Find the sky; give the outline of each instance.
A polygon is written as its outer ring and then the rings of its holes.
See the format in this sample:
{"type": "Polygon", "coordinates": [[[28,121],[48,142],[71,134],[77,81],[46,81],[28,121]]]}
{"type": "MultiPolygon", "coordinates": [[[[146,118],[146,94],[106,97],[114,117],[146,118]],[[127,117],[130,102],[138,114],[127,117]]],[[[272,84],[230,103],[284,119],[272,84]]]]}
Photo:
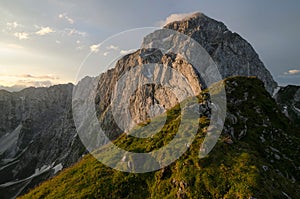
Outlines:
{"type": "Polygon", "coordinates": [[[300,66],[299,62],[300,42],[299,36],[300,32],[300,1],[296,0],[281,1],[277,0],[268,1],[254,0],[209,0],[187,0],[183,1],[175,0],[147,0],[116,0],[112,1],[102,0],[75,0],[71,1],[55,0],[45,0],[41,1],[29,0],[24,1],[20,0],[0,0],[0,88],[14,87],[19,88],[26,86],[48,86],[61,83],[76,82],[82,64],[107,64],[107,61],[94,60],[90,57],[89,62],[83,62],[90,53],[101,53],[103,59],[109,60],[112,53],[122,55],[130,52],[131,48],[119,46],[115,38],[115,44],[108,44],[100,50],[100,43],[117,34],[126,31],[133,34],[130,30],[139,28],[138,34],[151,32],[153,28],[143,29],[143,27],[150,27],[159,28],[170,15],[177,15],[199,11],[210,17],[223,22],[230,30],[239,34],[251,44],[257,52],[267,68],[280,85],[295,84],[300,85],[300,66]]]}

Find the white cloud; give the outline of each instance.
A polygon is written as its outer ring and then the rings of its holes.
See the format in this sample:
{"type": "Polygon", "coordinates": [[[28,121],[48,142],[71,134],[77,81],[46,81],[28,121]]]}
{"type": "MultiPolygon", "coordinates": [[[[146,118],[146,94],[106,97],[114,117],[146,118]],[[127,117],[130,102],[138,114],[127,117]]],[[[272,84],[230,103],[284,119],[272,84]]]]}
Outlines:
{"type": "Polygon", "coordinates": [[[110,53],[108,52],[104,52],[103,55],[106,56],[110,53]]]}
{"type": "Polygon", "coordinates": [[[293,70],[289,70],[283,74],[287,75],[295,75],[299,73],[300,73],[300,70],[294,69],[293,70]]]}
{"type": "Polygon", "coordinates": [[[56,75],[50,74],[41,75],[25,74],[8,75],[5,74],[0,74],[0,77],[9,77],[14,78],[29,79],[37,79],[41,80],[45,79],[50,80],[57,80],[60,78],[56,75]]]}
{"type": "Polygon", "coordinates": [[[159,24],[160,26],[164,26],[170,23],[175,21],[179,21],[194,15],[199,13],[195,12],[191,12],[193,13],[186,13],[172,14],[165,19],[164,21],[160,21],[159,24]]]}
{"type": "Polygon", "coordinates": [[[135,49],[131,49],[127,50],[121,50],[120,53],[122,55],[126,55],[135,51],[137,50],[135,49]]]}
{"type": "Polygon", "coordinates": [[[7,27],[9,30],[14,29],[20,27],[22,27],[21,24],[20,24],[15,21],[13,22],[8,22],[6,23],[7,27]]]}
{"type": "Polygon", "coordinates": [[[95,53],[99,51],[100,44],[96,44],[98,45],[92,45],[90,46],[90,50],[91,52],[95,52],[95,53]]]}
{"type": "Polygon", "coordinates": [[[35,79],[42,79],[55,80],[59,79],[59,77],[51,74],[47,75],[38,75],[26,74],[22,74],[20,75],[16,75],[16,77],[24,78],[35,79]]]}
{"type": "Polygon", "coordinates": [[[28,39],[29,34],[25,32],[17,32],[13,34],[15,35],[14,36],[18,38],[20,40],[24,40],[28,39]]]}
{"type": "Polygon", "coordinates": [[[36,32],[37,35],[41,35],[41,36],[51,33],[56,32],[54,30],[49,27],[41,27],[39,31],[36,32]]]}
{"type": "Polygon", "coordinates": [[[116,51],[120,48],[118,46],[110,45],[111,46],[107,46],[106,49],[111,50],[115,50],[116,51]]]}
{"type": "Polygon", "coordinates": [[[70,24],[74,24],[75,21],[71,18],[65,13],[61,13],[61,15],[60,13],[58,17],[61,19],[64,19],[70,23],[70,24]]]}
{"type": "Polygon", "coordinates": [[[75,35],[84,36],[82,37],[86,36],[86,32],[82,32],[77,30],[73,28],[74,29],[67,28],[66,27],[65,32],[67,32],[68,36],[75,35]]]}
{"type": "Polygon", "coordinates": [[[80,44],[80,40],[77,40],[76,43],[79,44],[80,44]]]}

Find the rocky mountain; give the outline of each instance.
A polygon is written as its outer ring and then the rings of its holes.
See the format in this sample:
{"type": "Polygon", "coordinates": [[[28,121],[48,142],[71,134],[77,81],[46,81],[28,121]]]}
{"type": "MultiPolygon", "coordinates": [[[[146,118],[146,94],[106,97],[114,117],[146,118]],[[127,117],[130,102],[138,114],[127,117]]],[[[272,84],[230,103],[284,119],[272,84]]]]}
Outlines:
{"type": "MultiPolygon", "coordinates": [[[[141,174],[123,172],[112,169],[99,162],[91,155],[85,157],[75,165],[63,171],[59,175],[44,183],[21,198],[150,198],[300,198],[299,183],[300,178],[299,167],[300,138],[296,129],[279,109],[275,101],[264,88],[263,82],[255,78],[234,77],[225,80],[228,109],[225,127],[213,151],[205,158],[199,159],[199,149],[205,137],[209,123],[209,114],[203,114],[195,120],[190,120],[189,125],[199,124],[199,129],[188,150],[175,162],[157,171],[141,174]]],[[[123,149],[135,152],[149,152],[167,145],[177,132],[181,113],[179,104],[167,111],[168,118],[161,131],[151,137],[143,139],[124,134],[115,140],[114,144],[123,149]]],[[[132,159],[121,157],[117,159],[111,154],[110,145],[106,145],[94,153],[113,159],[119,166],[130,167],[134,171],[139,165],[132,159]]],[[[199,103],[203,104],[207,91],[205,90],[199,94],[199,103]]],[[[161,120],[153,118],[153,126],[161,120]]],[[[185,128],[187,134],[189,128],[185,128]]]]}
{"type": "Polygon", "coordinates": [[[1,198],[12,198],[20,194],[28,191],[29,189],[52,176],[60,170],[79,160],[85,150],[79,139],[76,135],[76,130],[73,122],[71,105],[73,84],[67,84],[65,85],[59,85],[48,88],[28,88],[18,92],[9,92],[2,90],[0,92],[0,110],[1,108],[0,121],[0,194],[1,198]]]}
{"type": "MultiPolygon", "coordinates": [[[[191,38],[200,43],[207,52],[203,52],[202,56],[207,59],[204,64],[211,66],[215,64],[220,73],[219,81],[224,78],[238,75],[243,76],[255,76],[259,78],[268,92],[272,93],[277,86],[270,73],[265,67],[250,44],[237,34],[232,32],[222,23],[214,20],[198,12],[182,20],[167,24],[164,28],[146,36],[141,48],[135,52],[127,55],[118,60],[114,68],[94,78],[87,77],[81,80],[75,87],[71,85],[61,85],[48,88],[27,89],[14,93],[0,91],[0,105],[4,110],[0,115],[1,122],[0,131],[1,163],[0,174],[1,178],[0,193],[1,198],[10,198],[24,193],[43,180],[53,176],[59,169],[67,167],[80,159],[85,150],[80,140],[93,138],[93,142],[85,146],[89,149],[96,149],[109,141],[96,129],[98,122],[110,140],[118,139],[122,133],[144,122],[155,118],[166,111],[170,111],[180,102],[191,96],[198,95],[210,85],[203,81],[206,75],[215,75],[215,71],[199,70],[197,64],[188,62],[188,58],[178,52],[183,50],[186,45],[186,38],[191,38]],[[184,34],[184,40],[161,33],[169,30],[184,34]],[[159,49],[154,45],[162,40],[164,49],[159,49]],[[114,115],[115,110],[123,110],[122,114],[114,115]],[[84,134],[77,136],[75,127],[84,134]],[[72,91],[74,87],[74,93],[72,100],[72,91]],[[127,113],[124,107],[129,107],[127,113]]],[[[238,141],[247,135],[250,128],[254,123],[248,124],[246,116],[236,115],[232,112],[228,117],[236,127],[226,126],[224,134],[229,143],[238,141]]],[[[262,114],[260,118],[268,128],[265,137],[258,137],[255,141],[270,138],[272,129],[273,121],[268,123],[265,115],[257,109],[257,114],[262,114]]],[[[289,176],[283,182],[288,184],[288,190],[293,186],[288,183],[288,179],[298,179],[287,170],[289,176]]],[[[235,104],[235,100],[240,101],[246,99],[231,97],[235,99],[229,102],[235,104]]],[[[268,149],[270,154],[270,162],[275,153],[283,156],[268,149]]],[[[262,160],[263,165],[270,164],[267,158],[262,160]]],[[[279,122],[287,123],[286,119],[280,116],[279,122]]],[[[245,98],[254,99],[257,97],[245,94],[245,98]]],[[[264,95],[269,96],[263,89],[259,89],[264,95]]],[[[256,128],[264,131],[261,125],[256,128]]],[[[179,181],[173,185],[178,188],[179,181]]],[[[261,83],[256,83],[257,86],[262,87],[261,83]]],[[[272,104],[271,110],[276,109],[272,104]]],[[[282,174],[286,176],[285,169],[282,174]]],[[[287,134],[288,130],[282,129],[287,134]]],[[[257,171],[261,172],[261,166],[257,171]]],[[[199,61],[196,56],[194,60],[199,61]]],[[[254,102],[252,108],[256,106],[254,102]]],[[[234,149],[239,149],[239,145],[234,149]]]]}
{"type": "MultiPolygon", "coordinates": [[[[201,90],[207,86],[203,80],[204,76],[214,75],[217,71],[210,72],[210,73],[189,62],[186,57],[179,53],[190,44],[185,43],[186,39],[190,37],[201,45],[208,54],[202,52],[201,56],[211,65],[215,62],[217,68],[220,73],[220,79],[232,76],[255,76],[262,80],[268,92],[272,94],[277,85],[270,73],[265,67],[257,54],[248,42],[236,33],[232,33],[223,23],[214,20],[201,13],[196,13],[180,21],[173,22],[165,26],[163,30],[159,30],[146,36],[142,45],[142,49],[121,58],[116,64],[114,68],[100,75],[93,84],[96,85],[97,92],[95,94],[96,102],[97,118],[109,120],[102,122],[102,127],[111,138],[118,136],[122,131],[114,121],[113,109],[121,109],[126,105],[130,104],[130,108],[129,113],[135,124],[137,124],[151,118],[153,114],[156,115],[174,106],[180,100],[175,96],[180,95],[178,91],[171,90],[161,85],[164,82],[168,81],[169,87],[178,87],[178,85],[188,85],[192,92],[185,91],[182,95],[182,100],[192,94],[197,95],[201,90]],[[123,84],[118,97],[118,107],[111,107],[112,92],[119,84],[123,84]],[[131,69],[135,70],[135,74],[144,74],[141,76],[133,76],[117,83],[131,69]],[[167,29],[182,33],[186,36],[178,40],[178,36],[171,36],[172,32],[165,34],[167,29]],[[152,83],[146,84],[148,78],[147,73],[152,74],[165,74],[163,78],[159,75],[150,78],[152,83]],[[157,48],[155,43],[160,43],[164,50],[157,48]],[[134,87],[131,79],[133,78],[138,82],[134,87]],[[182,75],[180,78],[172,70],[177,71],[182,75]],[[131,89],[136,86],[136,91],[131,89]],[[179,46],[176,51],[176,46],[179,46]],[[126,102],[126,99],[131,99],[126,102]]],[[[126,120],[124,115],[120,115],[123,130],[133,126],[130,122],[126,120]]],[[[90,81],[80,87],[89,87],[90,81]]],[[[92,97],[83,95],[81,99],[87,99],[92,97]]],[[[198,62],[201,61],[196,57],[191,57],[198,62]]],[[[180,92],[185,89],[179,88],[180,92]]]]}
{"type": "Polygon", "coordinates": [[[265,87],[269,93],[272,93],[277,86],[277,83],[273,79],[269,71],[265,67],[258,55],[250,44],[238,34],[232,32],[222,23],[208,17],[202,13],[196,13],[182,20],[169,23],[163,28],[174,30],[189,36],[198,42],[210,55],[216,63],[221,74],[224,78],[227,77],[240,75],[243,76],[256,76],[264,82],[265,87]]]}

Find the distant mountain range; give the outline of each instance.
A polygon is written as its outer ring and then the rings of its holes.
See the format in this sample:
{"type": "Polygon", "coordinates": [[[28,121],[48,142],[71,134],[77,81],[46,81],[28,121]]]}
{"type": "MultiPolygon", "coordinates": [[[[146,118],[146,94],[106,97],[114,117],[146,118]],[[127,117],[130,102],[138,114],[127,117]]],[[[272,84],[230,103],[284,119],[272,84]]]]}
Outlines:
{"type": "MultiPolygon", "coordinates": [[[[0,198],[12,198],[25,193],[45,180],[41,186],[30,192],[27,198],[87,198],[162,198],[223,198],[300,198],[299,187],[299,143],[299,135],[297,131],[300,112],[299,87],[293,86],[279,88],[257,54],[249,43],[236,33],[231,32],[224,24],[208,17],[201,13],[196,13],[184,19],[168,24],[163,28],[179,32],[194,39],[209,53],[221,74],[226,86],[228,111],[224,129],[214,151],[206,158],[200,160],[195,154],[202,140],[209,115],[205,115],[193,124],[202,126],[195,141],[184,155],[173,164],[158,171],[147,174],[131,174],[114,171],[99,163],[89,156],[82,158],[87,152],[76,132],[78,121],[73,119],[72,105],[88,100],[94,103],[98,121],[108,137],[117,144],[130,150],[140,150],[145,151],[163,146],[174,133],[177,125],[175,118],[180,101],[167,89],[159,85],[137,85],[137,89],[133,94],[129,93],[130,81],[123,82],[124,89],[119,104],[124,104],[128,98],[131,105],[129,111],[135,123],[142,123],[154,118],[149,114],[154,106],[156,115],[162,114],[166,109],[170,116],[163,135],[162,132],[145,146],[140,146],[138,141],[131,137],[127,137],[114,120],[111,96],[115,85],[125,72],[131,70],[137,65],[158,64],[172,68],[182,74],[200,99],[207,88],[200,74],[195,70],[194,66],[176,54],[166,53],[151,47],[151,42],[161,37],[159,30],[145,36],[142,46],[147,47],[120,58],[114,68],[94,78],[86,77],[75,86],[71,84],[53,86],[48,88],[28,88],[18,92],[11,92],[0,90],[0,180],[0,198]],[[72,90],[84,94],[72,101],[72,90]],[[96,87],[95,93],[86,92],[90,86],[96,87]],[[56,175],[51,181],[45,181],[56,175]],[[57,175],[60,170],[64,171],[57,175]],[[65,169],[75,163],[72,167],[65,169]]],[[[170,87],[186,83],[172,74],[169,74],[170,87]]],[[[83,121],[87,135],[93,131],[89,121],[83,121]]],[[[94,144],[105,144],[106,139],[97,137],[94,144]]],[[[171,43],[182,46],[175,38],[169,38],[171,43]]],[[[168,74],[164,68],[160,68],[159,74],[168,74]]],[[[141,77],[136,77],[137,82],[141,82],[141,77]]],[[[154,79],[163,78],[155,75],[154,79]]],[[[127,125],[125,118],[122,122],[127,125]]],[[[210,111],[208,106],[206,112],[210,111]]],[[[122,109],[121,105],[117,108],[122,109]]]]}
{"type": "Polygon", "coordinates": [[[54,84],[50,81],[23,81],[25,82],[19,81],[21,82],[18,82],[14,85],[10,86],[6,86],[0,85],[0,90],[4,90],[12,92],[17,92],[22,90],[26,88],[33,87],[49,87],[53,85],[54,84]]]}
{"type": "Polygon", "coordinates": [[[24,85],[20,85],[8,86],[4,86],[0,85],[0,90],[5,90],[10,92],[14,92],[21,91],[21,90],[26,88],[26,86],[24,85]]]}

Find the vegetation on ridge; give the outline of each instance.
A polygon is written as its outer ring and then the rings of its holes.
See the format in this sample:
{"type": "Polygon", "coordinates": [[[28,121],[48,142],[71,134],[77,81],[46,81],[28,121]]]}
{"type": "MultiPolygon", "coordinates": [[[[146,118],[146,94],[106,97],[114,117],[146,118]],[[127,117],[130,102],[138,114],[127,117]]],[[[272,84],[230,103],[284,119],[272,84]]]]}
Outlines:
{"type": "MultiPolygon", "coordinates": [[[[251,198],[284,198],[288,196],[294,198],[300,198],[299,175],[300,154],[299,149],[300,144],[299,137],[289,120],[281,113],[275,102],[265,90],[261,81],[255,78],[237,77],[224,80],[226,84],[228,116],[225,123],[224,131],[219,139],[217,144],[207,157],[199,159],[199,149],[204,138],[209,120],[204,116],[197,121],[200,127],[195,139],[187,151],[176,161],[163,169],[153,172],[141,174],[127,173],[114,170],[97,161],[93,156],[87,155],[82,160],[71,167],[64,170],[55,177],[47,181],[20,198],[251,198]]],[[[168,143],[176,133],[179,123],[180,107],[177,106],[167,112],[168,117],[165,125],[159,133],[149,139],[140,139],[124,134],[114,141],[115,144],[124,149],[137,152],[145,152],[160,148],[168,143]]]]}

